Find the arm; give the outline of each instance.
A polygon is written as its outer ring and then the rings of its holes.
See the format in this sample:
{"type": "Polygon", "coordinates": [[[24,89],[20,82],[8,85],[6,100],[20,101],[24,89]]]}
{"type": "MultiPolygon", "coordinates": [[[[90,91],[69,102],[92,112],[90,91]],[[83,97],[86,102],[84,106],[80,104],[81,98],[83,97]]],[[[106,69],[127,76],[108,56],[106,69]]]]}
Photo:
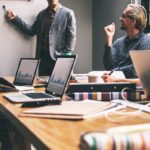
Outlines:
{"type": "Polygon", "coordinates": [[[115,24],[113,23],[109,25],[105,27],[104,26],[105,35],[106,33],[106,38],[105,43],[106,41],[106,46],[111,47],[113,39],[113,38],[115,31],[115,24]]]}
{"type": "Polygon", "coordinates": [[[107,74],[104,74],[102,77],[102,78],[104,81],[105,82],[126,82],[135,83],[137,85],[141,85],[140,79],[139,78],[131,79],[122,79],[116,78],[107,74]]]}
{"type": "Polygon", "coordinates": [[[105,35],[106,33],[105,45],[105,49],[103,59],[104,68],[107,70],[110,70],[114,68],[112,56],[111,52],[113,51],[111,49],[113,37],[115,32],[115,24],[113,23],[109,25],[105,27],[104,26],[105,35]]]}
{"type": "Polygon", "coordinates": [[[120,53],[120,48],[119,44],[122,39],[117,39],[113,44],[111,47],[107,47],[105,44],[105,50],[103,58],[104,68],[107,70],[112,70],[112,69],[116,71],[123,71],[126,77],[129,78],[137,77],[136,73],[131,60],[129,56],[126,58],[121,58],[120,55],[121,51],[120,53]]]}
{"type": "Polygon", "coordinates": [[[116,68],[117,64],[118,66],[119,60],[119,51],[118,40],[117,40],[111,45],[113,46],[109,47],[105,45],[105,49],[103,57],[103,61],[104,67],[106,70],[111,70],[115,68],[116,68]]]}
{"type": "Polygon", "coordinates": [[[114,67],[112,56],[111,50],[112,51],[110,47],[107,47],[105,44],[105,48],[103,49],[105,49],[103,57],[103,61],[104,67],[106,70],[112,70],[114,67]]]}
{"type": "Polygon", "coordinates": [[[113,69],[115,71],[123,71],[124,75],[125,73],[126,78],[133,78],[133,74],[135,78],[136,77],[137,77],[136,71],[135,70],[133,64],[130,64],[122,67],[118,67],[113,69]]]}
{"type": "Polygon", "coordinates": [[[37,21],[34,22],[32,26],[29,25],[24,22],[20,17],[16,16],[13,12],[9,10],[9,12],[8,10],[6,16],[9,21],[10,19],[10,22],[14,24],[16,26],[24,33],[28,35],[32,36],[36,34],[36,26],[37,22],[36,24],[37,21]]]}
{"type": "Polygon", "coordinates": [[[69,14],[67,25],[67,33],[66,31],[67,35],[67,41],[66,48],[66,52],[69,52],[67,51],[72,52],[74,50],[76,43],[76,19],[73,11],[72,10],[69,14]]]}

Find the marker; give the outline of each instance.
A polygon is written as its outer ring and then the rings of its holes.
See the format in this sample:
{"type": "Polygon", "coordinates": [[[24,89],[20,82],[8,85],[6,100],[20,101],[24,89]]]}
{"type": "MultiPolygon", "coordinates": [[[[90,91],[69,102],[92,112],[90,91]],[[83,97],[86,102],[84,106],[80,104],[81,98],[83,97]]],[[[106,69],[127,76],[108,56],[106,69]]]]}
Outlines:
{"type": "Polygon", "coordinates": [[[5,12],[7,12],[6,6],[4,4],[2,7],[5,12]]]}
{"type": "Polygon", "coordinates": [[[1,7],[5,10],[6,10],[6,6],[4,5],[1,7]]]}
{"type": "Polygon", "coordinates": [[[107,74],[110,75],[113,73],[113,70],[112,70],[107,74]]]}
{"type": "Polygon", "coordinates": [[[110,75],[115,71],[112,70],[108,73],[104,73],[102,76],[102,77],[106,75],[110,75]]]}

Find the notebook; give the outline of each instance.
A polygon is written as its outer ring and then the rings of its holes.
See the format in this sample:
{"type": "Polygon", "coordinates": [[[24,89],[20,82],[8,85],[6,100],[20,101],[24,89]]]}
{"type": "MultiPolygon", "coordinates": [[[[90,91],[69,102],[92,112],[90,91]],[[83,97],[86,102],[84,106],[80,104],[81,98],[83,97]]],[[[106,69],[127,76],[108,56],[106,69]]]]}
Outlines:
{"type": "Polygon", "coordinates": [[[115,103],[115,105],[110,102],[95,101],[89,100],[86,100],[82,101],[64,101],[63,100],[62,105],[51,106],[47,106],[38,108],[30,109],[23,111],[23,114],[22,112],[21,116],[38,117],[47,118],[64,119],[79,120],[86,119],[90,118],[97,117],[104,114],[109,111],[109,112],[112,111],[124,108],[122,107],[118,107],[115,103]]]}
{"type": "Polygon", "coordinates": [[[37,102],[44,101],[49,101],[53,100],[53,101],[57,100],[61,101],[61,99],[65,91],[71,75],[72,70],[75,64],[77,56],[76,55],[73,55],[69,56],[59,56],[56,61],[51,77],[49,79],[48,84],[44,93],[40,92],[22,93],[10,93],[2,95],[4,96],[4,97],[12,102],[30,102],[39,101],[37,102]]]}
{"type": "Polygon", "coordinates": [[[130,50],[130,55],[134,65],[136,71],[139,78],[140,78],[142,85],[144,89],[145,95],[146,93],[147,98],[150,98],[150,50],[139,50],[141,51],[132,50],[131,52],[130,50]]]}
{"type": "Polygon", "coordinates": [[[15,90],[15,89],[20,91],[23,90],[27,90],[31,89],[33,90],[34,88],[32,86],[36,72],[39,62],[39,59],[33,58],[21,58],[19,62],[15,76],[14,81],[15,82],[11,83],[5,79],[4,78],[0,78],[0,84],[10,87],[10,92],[11,90],[11,88],[15,90]]]}

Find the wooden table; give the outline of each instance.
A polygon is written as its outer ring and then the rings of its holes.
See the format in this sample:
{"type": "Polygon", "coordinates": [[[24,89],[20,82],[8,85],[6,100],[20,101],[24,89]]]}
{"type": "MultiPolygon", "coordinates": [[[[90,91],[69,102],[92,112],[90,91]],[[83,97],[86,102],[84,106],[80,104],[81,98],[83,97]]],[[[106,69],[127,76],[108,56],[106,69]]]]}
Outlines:
{"type": "MultiPolygon", "coordinates": [[[[139,124],[143,123],[147,123],[150,121],[147,119],[142,118],[139,116],[149,116],[150,118],[150,114],[142,113],[138,116],[134,117],[132,115],[129,119],[129,116],[122,119],[118,119],[121,117],[113,114],[111,114],[111,118],[114,122],[109,121],[105,116],[97,117],[99,118],[90,119],[82,121],[61,120],[53,119],[32,118],[26,117],[21,117],[19,116],[21,112],[21,111],[25,110],[25,108],[21,108],[18,104],[13,104],[2,97],[3,93],[0,93],[0,109],[4,114],[19,131],[38,149],[41,150],[53,149],[54,150],[79,150],[80,135],[85,132],[88,131],[100,131],[108,129],[108,128],[123,125],[139,124]]],[[[36,89],[39,91],[43,90],[42,88],[38,88],[40,89],[36,89]]]]}

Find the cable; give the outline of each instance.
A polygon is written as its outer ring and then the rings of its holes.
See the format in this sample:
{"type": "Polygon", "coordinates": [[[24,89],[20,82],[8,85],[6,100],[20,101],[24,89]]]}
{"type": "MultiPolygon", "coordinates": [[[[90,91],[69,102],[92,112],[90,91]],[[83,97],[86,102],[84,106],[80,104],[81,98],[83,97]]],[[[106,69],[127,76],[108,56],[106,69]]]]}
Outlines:
{"type": "MultiPolygon", "coordinates": [[[[131,117],[135,117],[142,112],[147,108],[147,110],[149,106],[150,108],[150,102],[147,104],[142,106],[142,107],[135,111],[129,112],[119,112],[116,110],[113,111],[113,113],[119,115],[123,117],[119,117],[119,120],[117,117],[117,120],[113,119],[109,116],[109,112],[106,113],[105,116],[109,121],[113,122],[117,122],[119,123],[121,118],[126,119],[126,118],[128,119],[130,115],[130,119],[131,117]]],[[[124,106],[129,107],[129,106],[130,102],[132,105],[133,102],[131,102],[124,96],[124,92],[127,90],[130,90],[135,92],[135,90],[128,88],[124,88],[123,90],[122,88],[121,95],[123,100],[116,100],[116,103],[123,105],[126,105],[124,106]],[[122,101],[124,101],[129,102],[129,103],[126,103],[122,101]]],[[[144,115],[142,116],[143,115],[139,116],[145,119],[150,119],[150,117],[144,115]]],[[[114,101],[115,103],[115,100],[114,101]]]]}

